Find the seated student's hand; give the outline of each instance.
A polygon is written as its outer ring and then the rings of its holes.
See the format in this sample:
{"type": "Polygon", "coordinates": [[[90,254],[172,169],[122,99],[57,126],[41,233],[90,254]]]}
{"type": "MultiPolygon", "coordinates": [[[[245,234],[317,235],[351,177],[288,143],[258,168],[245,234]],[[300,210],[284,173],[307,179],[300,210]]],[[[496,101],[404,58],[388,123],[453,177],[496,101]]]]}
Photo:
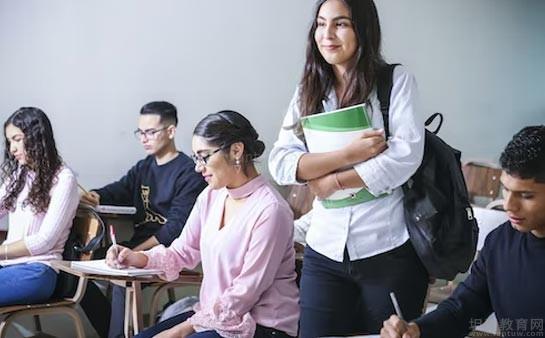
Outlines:
{"type": "Polygon", "coordinates": [[[91,192],[83,193],[80,197],[80,203],[87,204],[94,206],[98,205],[100,202],[100,195],[97,193],[93,191],[89,191],[91,192]]]}
{"type": "Polygon", "coordinates": [[[338,190],[337,182],[334,177],[335,173],[329,174],[313,180],[308,181],[307,184],[310,190],[314,195],[320,199],[324,199],[328,197],[336,191],[338,190]]]}
{"type": "Polygon", "coordinates": [[[383,322],[383,327],[380,332],[380,338],[420,338],[420,330],[417,324],[413,323],[408,323],[401,319],[396,315],[392,315],[389,319],[383,322]]]}
{"type": "Polygon", "coordinates": [[[387,147],[386,141],[384,136],[384,132],[381,128],[380,130],[367,130],[363,132],[361,136],[355,139],[344,148],[344,152],[345,160],[350,164],[354,164],[366,161],[384,151],[387,147]]]}
{"type": "Polygon", "coordinates": [[[112,245],[108,250],[106,256],[105,261],[108,266],[119,269],[131,267],[144,268],[147,264],[147,256],[139,252],[135,252],[128,248],[118,245],[112,245]]]}
{"type": "Polygon", "coordinates": [[[192,334],[196,332],[195,331],[193,327],[189,322],[185,321],[180,324],[177,325],[168,330],[163,331],[157,335],[153,336],[156,338],[183,338],[187,337],[192,334]]]}

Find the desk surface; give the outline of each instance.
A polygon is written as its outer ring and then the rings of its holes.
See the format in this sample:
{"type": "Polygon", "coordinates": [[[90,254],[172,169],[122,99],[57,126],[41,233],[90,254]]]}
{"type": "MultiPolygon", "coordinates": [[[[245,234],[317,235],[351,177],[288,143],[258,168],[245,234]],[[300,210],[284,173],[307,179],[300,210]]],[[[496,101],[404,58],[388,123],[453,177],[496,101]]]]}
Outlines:
{"type": "MultiPolygon", "coordinates": [[[[80,283],[85,283],[86,280],[105,280],[125,288],[125,309],[124,332],[125,336],[129,337],[140,332],[143,327],[142,298],[142,284],[156,284],[167,285],[171,284],[182,285],[197,285],[201,283],[202,279],[202,274],[194,271],[183,271],[177,280],[171,282],[167,282],[157,276],[125,276],[96,274],[86,272],[72,268],[70,261],[52,261],[51,266],[61,271],[80,277],[80,283]]],[[[78,284],[83,286],[79,292],[78,302],[85,289],[85,284],[78,284]]]]}
{"type": "MultiPolygon", "coordinates": [[[[95,280],[120,281],[150,283],[159,283],[166,281],[157,276],[127,276],[96,274],[82,271],[71,267],[71,261],[52,261],[51,266],[56,269],[77,276],[95,280]]],[[[200,283],[202,280],[202,274],[198,272],[188,270],[184,270],[180,275],[179,281],[186,283],[192,283],[190,282],[200,283]]]]}

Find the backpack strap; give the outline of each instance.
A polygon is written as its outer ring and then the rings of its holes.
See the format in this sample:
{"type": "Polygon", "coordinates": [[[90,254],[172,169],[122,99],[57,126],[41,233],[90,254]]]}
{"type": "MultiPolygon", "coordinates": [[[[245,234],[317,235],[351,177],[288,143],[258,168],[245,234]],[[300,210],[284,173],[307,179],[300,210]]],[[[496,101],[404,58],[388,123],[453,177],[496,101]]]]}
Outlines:
{"type": "MultiPolygon", "coordinates": [[[[389,112],[391,93],[393,85],[393,72],[396,66],[401,64],[387,64],[379,70],[377,78],[377,96],[380,103],[380,107],[383,118],[385,135],[387,139],[390,135],[389,128],[389,112]]],[[[435,119],[438,118],[438,123],[436,129],[431,133],[437,134],[441,128],[444,118],[442,114],[437,112],[428,117],[428,118],[425,122],[425,127],[427,127],[434,122],[435,119]]]]}
{"type": "Polygon", "coordinates": [[[428,118],[425,122],[425,127],[428,127],[438,116],[439,120],[438,125],[434,131],[432,131],[433,134],[437,134],[439,131],[442,125],[443,121],[443,116],[441,113],[437,112],[428,117],[428,118]]]}
{"type": "Polygon", "coordinates": [[[381,68],[379,69],[377,79],[377,96],[379,101],[384,123],[384,127],[386,139],[390,135],[389,128],[389,113],[390,101],[391,93],[393,85],[393,72],[396,66],[401,64],[386,64],[381,68]]]}

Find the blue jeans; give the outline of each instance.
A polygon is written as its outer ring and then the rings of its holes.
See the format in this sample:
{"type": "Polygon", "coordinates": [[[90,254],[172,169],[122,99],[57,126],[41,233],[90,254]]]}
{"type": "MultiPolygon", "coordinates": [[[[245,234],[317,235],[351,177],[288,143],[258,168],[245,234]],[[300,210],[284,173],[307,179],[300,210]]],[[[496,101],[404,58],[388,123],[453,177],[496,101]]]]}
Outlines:
{"type": "Polygon", "coordinates": [[[336,262],[317,252],[308,246],[305,249],[302,272],[300,296],[301,313],[300,326],[300,338],[312,338],[326,336],[343,336],[359,334],[379,333],[383,321],[395,312],[388,293],[395,292],[405,319],[412,320],[421,314],[428,284],[428,274],[415,252],[409,240],[408,241],[402,246],[381,254],[360,260],[350,261],[346,250],[344,262],[336,262]]]}
{"type": "Polygon", "coordinates": [[[24,304],[32,304],[44,302],[50,299],[55,289],[57,278],[57,274],[53,269],[46,265],[41,263],[30,263],[28,264],[20,264],[4,266],[0,266],[0,306],[24,304]]]}

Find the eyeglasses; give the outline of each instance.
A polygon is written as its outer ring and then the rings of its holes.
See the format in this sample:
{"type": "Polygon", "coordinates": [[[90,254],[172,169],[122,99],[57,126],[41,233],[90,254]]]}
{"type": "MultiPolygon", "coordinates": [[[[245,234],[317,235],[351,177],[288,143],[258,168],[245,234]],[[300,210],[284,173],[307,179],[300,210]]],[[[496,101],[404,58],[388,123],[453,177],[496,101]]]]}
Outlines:
{"type": "Polygon", "coordinates": [[[162,127],[164,128],[154,129],[150,129],[144,130],[138,129],[134,131],[134,134],[136,138],[141,139],[145,136],[148,139],[154,139],[156,138],[158,133],[168,128],[169,127],[162,127]]]}
{"type": "Polygon", "coordinates": [[[198,165],[206,166],[211,156],[224,149],[224,147],[220,147],[216,149],[207,153],[206,155],[192,154],[191,157],[197,166],[198,165]]]}

